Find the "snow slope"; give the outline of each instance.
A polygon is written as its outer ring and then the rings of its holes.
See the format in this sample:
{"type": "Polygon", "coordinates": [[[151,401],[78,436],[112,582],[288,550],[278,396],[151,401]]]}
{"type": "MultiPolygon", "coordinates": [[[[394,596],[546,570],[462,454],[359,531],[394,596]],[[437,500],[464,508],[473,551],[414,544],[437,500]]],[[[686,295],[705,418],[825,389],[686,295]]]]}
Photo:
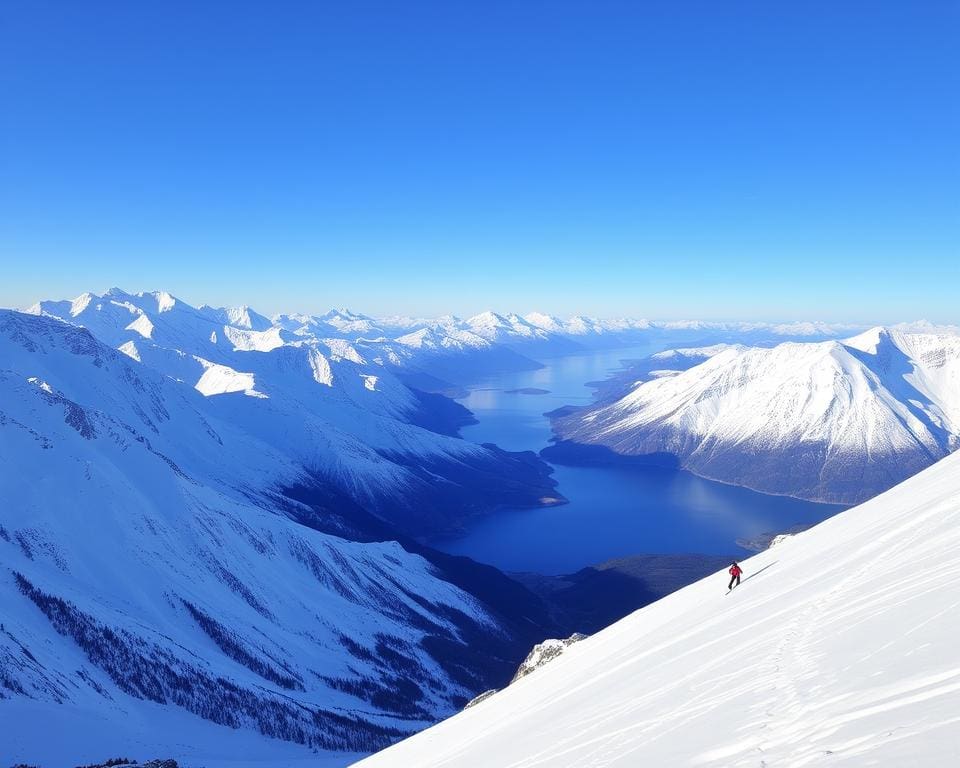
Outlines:
{"type": "Polygon", "coordinates": [[[592,768],[649,766],[739,768],[770,766],[946,766],[960,763],[960,482],[960,455],[951,456],[877,497],[744,562],[745,580],[733,593],[725,595],[727,576],[721,572],[640,610],[603,631],[568,648],[562,656],[477,705],[358,764],[364,768],[451,767],[462,768],[592,768]]]}
{"type": "Polygon", "coordinates": [[[789,342],[770,348],[719,345],[655,355],[656,366],[680,371],[672,376],[661,370],[651,381],[642,382],[618,400],[557,418],[553,425],[560,438],[576,444],[602,445],[621,455],[669,454],[678,458],[682,466],[704,476],[769,492],[842,503],[859,502],[895,484],[960,447],[960,336],[906,333],[877,327],[849,340],[812,343],[789,342]]]}
{"type": "MultiPolygon", "coordinates": [[[[447,714],[486,686],[512,634],[504,621],[432,562],[392,541],[364,544],[325,534],[324,508],[282,490],[317,482],[302,455],[271,440],[272,432],[210,403],[269,404],[281,397],[253,398],[239,392],[209,397],[97,341],[88,330],[45,317],[0,310],[0,723],[23,723],[40,713],[48,727],[21,729],[14,740],[0,739],[0,763],[78,764],[132,751],[148,742],[157,756],[271,757],[309,757],[311,749],[368,752],[447,714]],[[241,731],[240,738],[223,743],[224,727],[241,731]],[[77,741],[49,739],[61,727],[77,741]],[[210,743],[184,744],[185,731],[210,743]],[[491,651],[484,657],[470,649],[475,643],[491,651]]],[[[333,511],[346,516],[350,507],[340,501],[333,511]]]]}

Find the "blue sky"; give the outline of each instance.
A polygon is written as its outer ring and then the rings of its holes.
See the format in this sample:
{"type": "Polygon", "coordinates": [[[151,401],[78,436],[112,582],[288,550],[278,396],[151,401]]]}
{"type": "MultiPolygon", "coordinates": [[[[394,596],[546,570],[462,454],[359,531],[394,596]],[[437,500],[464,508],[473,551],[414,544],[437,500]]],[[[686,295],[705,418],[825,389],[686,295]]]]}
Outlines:
{"type": "Polygon", "coordinates": [[[346,305],[369,312],[467,313],[485,308],[660,317],[895,321],[923,317],[939,322],[960,320],[960,2],[563,2],[56,2],[9,0],[0,6],[0,305],[14,306],[118,285],[128,290],[166,289],[194,303],[248,303],[266,312],[346,305]]]}

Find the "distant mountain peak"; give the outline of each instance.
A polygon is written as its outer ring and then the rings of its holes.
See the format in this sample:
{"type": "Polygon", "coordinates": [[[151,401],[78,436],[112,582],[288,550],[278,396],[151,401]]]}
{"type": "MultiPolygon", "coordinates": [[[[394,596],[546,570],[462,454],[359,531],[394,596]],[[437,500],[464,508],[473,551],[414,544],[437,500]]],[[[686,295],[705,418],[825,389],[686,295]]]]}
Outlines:
{"type": "Polygon", "coordinates": [[[511,324],[508,319],[502,315],[491,310],[488,310],[477,314],[469,318],[465,321],[467,325],[497,326],[507,326],[511,324]]]}
{"type": "Polygon", "coordinates": [[[590,445],[601,445],[621,455],[671,454],[687,469],[704,476],[768,492],[839,503],[860,502],[911,475],[960,446],[960,336],[909,335],[878,326],[851,339],[816,342],[790,341],[771,347],[724,346],[659,353],[655,357],[662,370],[676,369],[676,375],[661,374],[639,383],[619,398],[555,419],[554,428],[564,440],[590,445]]]}

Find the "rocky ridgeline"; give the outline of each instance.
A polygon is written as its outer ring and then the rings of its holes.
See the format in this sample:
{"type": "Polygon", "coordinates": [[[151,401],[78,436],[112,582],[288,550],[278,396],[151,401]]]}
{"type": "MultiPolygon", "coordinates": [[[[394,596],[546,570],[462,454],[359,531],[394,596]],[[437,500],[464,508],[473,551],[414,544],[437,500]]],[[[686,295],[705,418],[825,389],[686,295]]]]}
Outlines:
{"type": "Polygon", "coordinates": [[[521,664],[511,681],[511,684],[542,667],[559,656],[570,646],[586,638],[585,634],[575,633],[566,639],[548,639],[536,645],[521,664]]]}
{"type": "MultiPolygon", "coordinates": [[[[575,633],[566,639],[548,639],[534,646],[526,658],[518,668],[510,683],[511,684],[544,666],[562,654],[569,646],[586,638],[588,636],[580,633],[575,633]]],[[[492,689],[482,693],[466,704],[465,709],[476,705],[497,693],[499,689],[492,689]]]]}

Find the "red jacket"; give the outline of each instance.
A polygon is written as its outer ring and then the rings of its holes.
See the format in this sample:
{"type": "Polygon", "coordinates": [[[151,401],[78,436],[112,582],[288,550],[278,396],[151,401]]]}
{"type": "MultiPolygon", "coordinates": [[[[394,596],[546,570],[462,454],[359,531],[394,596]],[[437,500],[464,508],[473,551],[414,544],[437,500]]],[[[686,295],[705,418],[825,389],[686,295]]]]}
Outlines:
{"type": "Polygon", "coordinates": [[[742,573],[742,569],[737,565],[732,565],[728,572],[734,577],[740,576],[742,573]]]}

